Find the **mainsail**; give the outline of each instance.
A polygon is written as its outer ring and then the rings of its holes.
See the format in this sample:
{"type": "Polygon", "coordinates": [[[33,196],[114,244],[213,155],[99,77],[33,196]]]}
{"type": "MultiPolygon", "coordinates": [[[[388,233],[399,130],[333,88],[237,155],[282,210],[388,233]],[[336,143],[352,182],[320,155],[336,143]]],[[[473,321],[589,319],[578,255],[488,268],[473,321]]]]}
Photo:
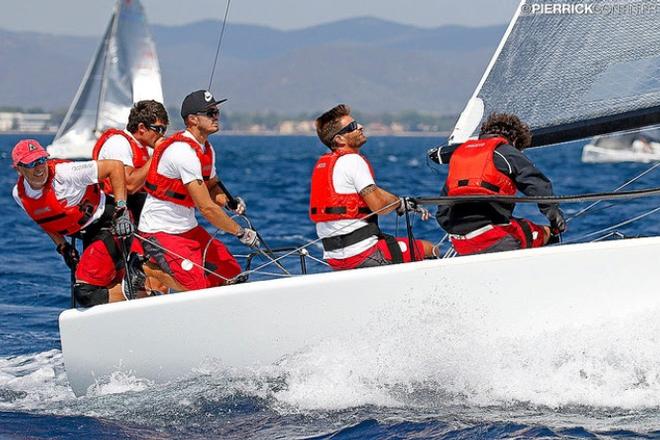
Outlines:
{"type": "Polygon", "coordinates": [[[530,0],[521,3],[473,96],[462,113],[449,140],[450,144],[457,144],[477,135],[482,121],[492,112],[512,112],[529,124],[533,132],[533,146],[564,142],[610,132],[623,131],[660,123],[660,29],[658,25],[660,10],[656,2],[628,0],[590,0],[578,6],[571,3],[560,4],[553,0],[530,0]]]}
{"type": "Polygon", "coordinates": [[[143,8],[139,0],[118,0],[112,16],[100,45],[92,59],[74,99],[48,151],[53,157],[76,158],[89,158],[94,144],[99,134],[104,130],[111,127],[120,128],[125,127],[131,106],[135,102],[146,99],[152,99],[163,102],[160,72],[155,46],[149,32],[143,8]]]}

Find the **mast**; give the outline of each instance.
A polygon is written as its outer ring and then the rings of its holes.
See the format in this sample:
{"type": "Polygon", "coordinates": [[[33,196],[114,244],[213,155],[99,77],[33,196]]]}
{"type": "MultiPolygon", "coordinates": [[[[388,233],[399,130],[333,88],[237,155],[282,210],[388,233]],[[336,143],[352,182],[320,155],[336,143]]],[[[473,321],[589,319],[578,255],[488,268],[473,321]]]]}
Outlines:
{"type": "Polygon", "coordinates": [[[102,72],[101,86],[99,92],[99,96],[96,113],[95,124],[93,130],[95,137],[99,130],[104,127],[100,127],[101,112],[101,108],[105,99],[108,83],[108,74],[107,70],[109,65],[108,61],[110,41],[116,38],[118,19],[122,0],[117,0],[109,26],[109,32],[105,39],[103,44],[105,45],[102,72]]]}
{"type": "Polygon", "coordinates": [[[70,128],[73,115],[78,109],[78,105],[81,98],[91,80],[92,75],[101,60],[101,56],[105,61],[107,46],[107,42],[112,29],[115,16],[113,12],[113,15],[105,30],[101,43],[97,48],[88,66],[71,104],[62,122],[59,127],[54,139],[53,144],[70,128]]]}

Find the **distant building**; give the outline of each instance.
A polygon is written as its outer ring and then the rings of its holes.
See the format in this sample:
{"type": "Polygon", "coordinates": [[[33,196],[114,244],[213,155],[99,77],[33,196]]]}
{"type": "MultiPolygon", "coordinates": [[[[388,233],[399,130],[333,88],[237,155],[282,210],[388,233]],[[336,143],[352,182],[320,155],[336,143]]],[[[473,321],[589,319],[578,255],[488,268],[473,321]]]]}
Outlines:
{"type": "Polygon", "coordinates": [[[0,131],[9,131],[14,130],[15,118],[15,113],[4,112],[0,112],[0,131]]]}
{"type": "Polygon", "coordinates": [[[51,114],[47,113],[30,113],[8,112],[0,112],[0,131],[36,132],[52,131],[57,128],[51,124],[51,114]]]}
{"type": "Polygon", "coordinates": [[[315,127],[313,121],[300,121],[286,120],[280,123],[277,130],[279,134],[289,135],[298,134],[310,134],[315,133],[315,127]]]}

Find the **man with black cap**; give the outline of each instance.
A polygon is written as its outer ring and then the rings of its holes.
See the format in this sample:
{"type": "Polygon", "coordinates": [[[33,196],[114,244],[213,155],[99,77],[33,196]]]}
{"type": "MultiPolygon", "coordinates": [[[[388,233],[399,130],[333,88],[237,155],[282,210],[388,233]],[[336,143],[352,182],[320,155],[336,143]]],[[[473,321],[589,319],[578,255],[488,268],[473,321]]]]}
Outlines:
{"type": "MultiPolygon", "coordinates": [[[[199,289],[223,285],[241,272],[241,267],[226,247],[199,225],[195,217],[195,207],[214,226],[237,237],[245,245],[256,248],[259,244],[255,231],[240,226],[222,210],[227,204],[227,197],[219,186],[215,165],[215,153],[207,137],[219,130],[219,105],[227,99],[216,100],[208,90],[198,90],[185,97],[181,109],[181,114],[186,126],[186,131],[176,133],[156,147],[146,179],[145,188],[148,194],[139,223],[139,230],[146,239],[143,243],[150,267],[159,269],[169,276],[161,279],[169,287],[179,291],[199,289]]],[[[238,204],[233,210],[239,214],[245,212],[245,202],[236,197],[238,204]]]]}

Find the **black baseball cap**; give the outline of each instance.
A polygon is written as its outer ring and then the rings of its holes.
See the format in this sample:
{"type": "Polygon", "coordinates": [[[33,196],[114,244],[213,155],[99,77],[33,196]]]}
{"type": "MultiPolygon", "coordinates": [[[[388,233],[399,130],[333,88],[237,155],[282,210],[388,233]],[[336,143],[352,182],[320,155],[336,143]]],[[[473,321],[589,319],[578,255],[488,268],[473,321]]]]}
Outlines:
{"type": "Polygon", "coordinates": [[[181,117],[185,120],[188,115],[204,112],[210,108],[227,101],[227,99],[216,100],[210,92],[206,90],[198,90],[191,93],[184,98],[181,108],[181,117]]]}

